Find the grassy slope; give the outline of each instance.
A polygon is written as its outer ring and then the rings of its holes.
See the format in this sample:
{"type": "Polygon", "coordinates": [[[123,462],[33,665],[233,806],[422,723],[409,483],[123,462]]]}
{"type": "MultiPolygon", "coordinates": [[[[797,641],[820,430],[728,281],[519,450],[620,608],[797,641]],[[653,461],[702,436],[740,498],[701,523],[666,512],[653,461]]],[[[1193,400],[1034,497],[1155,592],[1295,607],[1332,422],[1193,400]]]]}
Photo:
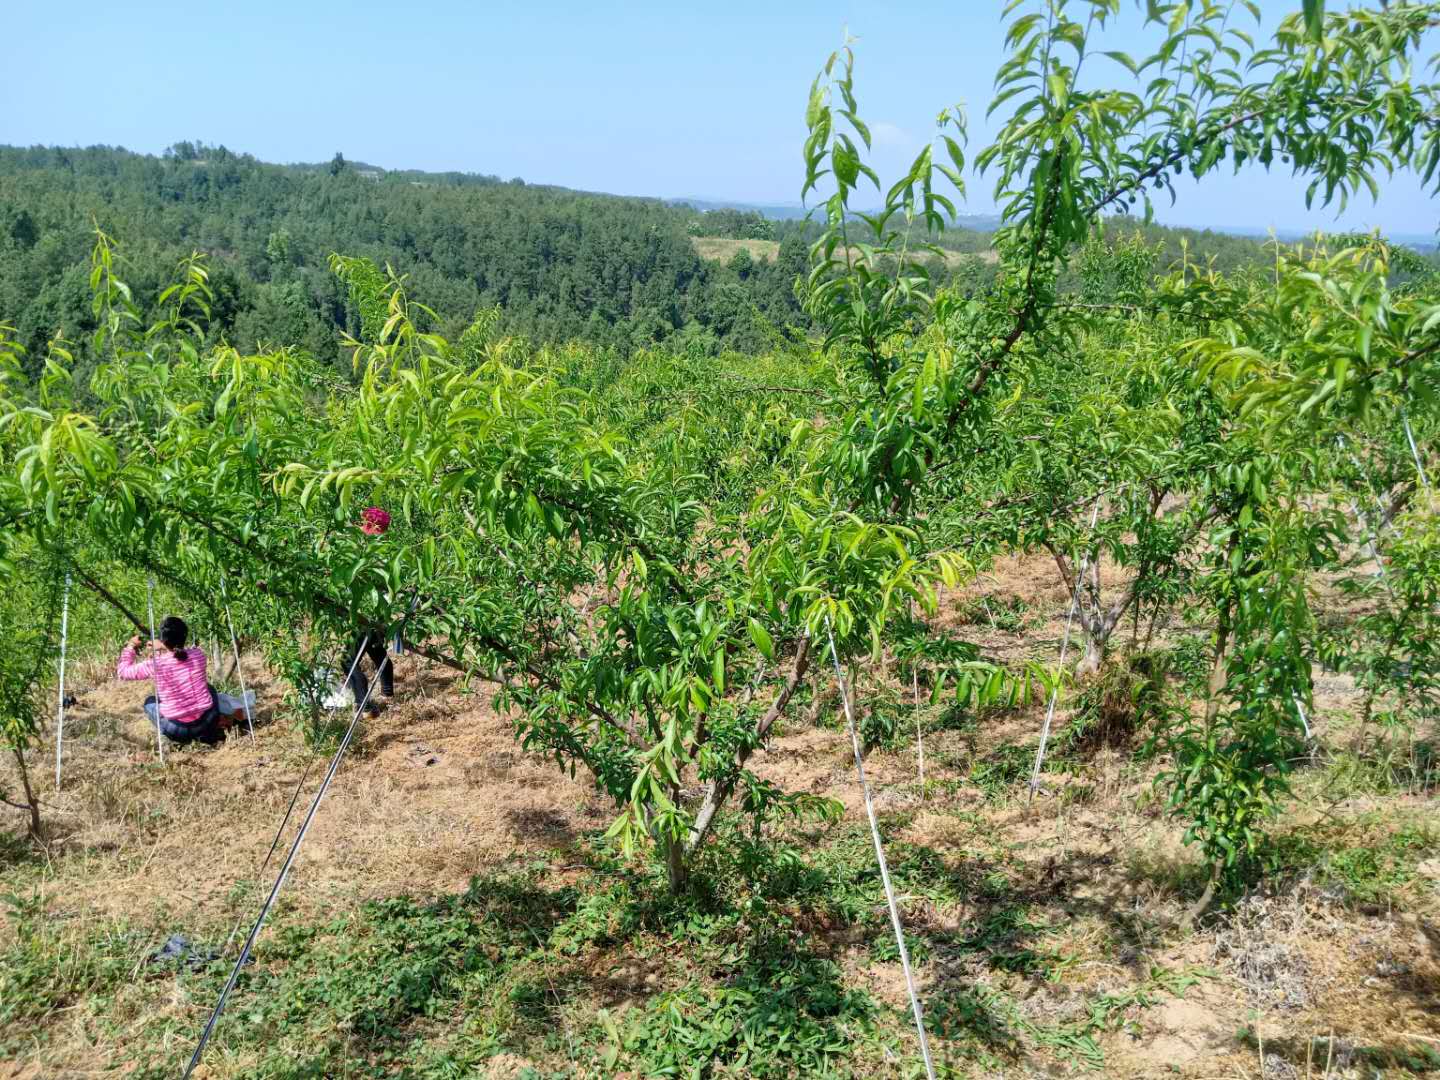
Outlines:
{"type": "MultiPolygon", "coordinates": [[[[409,658],[402,661],[399,699],[357,740],[207,1057],[207,1077],[686,1075],[706,1061],[709,1076],[910,1076],[917,1066],[914,1039],[849,753],[823,679],[764,757],[763,776],[841,799],[846,817],[830,826],[782,825],[714,847],[697,897],[672,902],[652,868],[617,860],[596,841],[610,811],[586,785],[519,751],[483,684],[470,688],[409,658]]],[[[1047,797],[1027,807],[1022,794],[1040,707],[975,719],[925,707],[927,791],[916,784],[912,709],[905,690],[872,671],[859,686],[881,729],[888,716],[897,734],[868,761],[940,1066],[947,1076],[1019,1076],[1101,1069],[1106,1076],[1259,1077],[1318,1075],[1403,1075],[1440,1068],[1439,830],[1428,796],[1412,792],[1405,761],[1349,754],[1351,688],[1332,678],[1316,701],[1322,763],[1302,772],[1296,810],[1279,824],[1272,887],[1196,933],[1174,926],[1200,875],[1149,791],[1156,766],[1126,748],[1082,752],[1060,737],[1047,797]]],[[[11,838],[0,851],[0,888],[11,911],[0,929],[0,1054],[21,1076],[176,1075],[226,974],[222,965],[180,970],[144,960],[172,931],[215,945],[257,907],[255,873],[310,753],[290,726],[273,722],[215,752],[177,753],[161,768],[136,707],[145,687],[110,683],[103,662],[73,672],[81,701],[71,717],[64,790],[42,778],[51,837],[43,851],[11,838]]],[[[1054,652],[1065,606],[1050,566],[1010,559],[975,592],[949,598],[936,626],[960,628],[1003,656],[1054,652]]],[[[267,722],[279,688],[253,663],[267,722]]],[[[1181,660],[1191,628],[1174,627],[1181,660]]]]}

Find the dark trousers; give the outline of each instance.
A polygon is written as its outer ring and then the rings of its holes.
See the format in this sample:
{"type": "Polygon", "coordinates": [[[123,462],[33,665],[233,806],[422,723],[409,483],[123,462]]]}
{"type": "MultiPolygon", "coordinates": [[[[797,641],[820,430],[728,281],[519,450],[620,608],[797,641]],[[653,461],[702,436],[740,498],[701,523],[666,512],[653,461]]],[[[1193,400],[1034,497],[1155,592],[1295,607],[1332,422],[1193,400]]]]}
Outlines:
{"type": "Polygon", "coordinates": [[[352,671],[349,677],[349,687],[357,706],[365,700],[369,683],[362,671],[362,664],[358,661],[361,655],[368,659],[375,671],[380,694],[387,697],[393,696],[394,688],[393,669],[383,637],[375,634],[357,640],[350,654],[352,671]]]}
{"type": "Polygon", "coordinates": [[[219,726],[217,713],[213,709],[192,723],[178,723],[159,715],[155,695],[148,695],[143,708],[153,722],[157,724],[162,734],[172,742],[181,744],[197,741],[211,746],[225,740],[225,733],[219,726]]]}

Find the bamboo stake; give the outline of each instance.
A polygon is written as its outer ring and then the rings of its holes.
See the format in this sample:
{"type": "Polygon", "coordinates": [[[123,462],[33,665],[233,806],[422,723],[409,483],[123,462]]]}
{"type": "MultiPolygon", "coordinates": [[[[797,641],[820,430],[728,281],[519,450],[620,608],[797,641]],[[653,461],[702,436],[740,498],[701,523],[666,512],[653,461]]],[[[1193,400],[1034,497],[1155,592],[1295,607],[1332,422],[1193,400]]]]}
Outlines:
{"type": "Polygon", "coordinates": [[[1419,478],[1426,492],[1427,499],[1433,499],[1433,494],[1430,482],[1422,463],[1408,417],[1402,409],[1402,420],[1409,447],[1416,465],[1419,478]]]}
{"type": "Polygon", "coordinates": [[[152,683],[154,687],[156,708],[155,723],[158,756],[161,764],[165,762],[164,743],[159,717],[161,708],[160,692],[158,685],[158,657],[155,647],[157,640],[153,598],[154,579],[151,575],[147,580],[147,605],[151,644],[152,683]]]}
{"type": "MultiPolygon", "coordinates": [[[[1039,786],[1039,781],[1059,693],[1066,656],[1083,577],[1088,567],[1089,551],[1082,559],[1075,577],[1075,587],[1066,621],[1058,665],[1056,682],[1049,700],[1030,782],[1027,803],[1032,803],[1039,786]]],[[[1098,517],[1100,502],[1097,498],[1089,527],[1093,533],[1098,517]]]]}
{"type": "Polygon", "coordinates": [[[240,660],[240,653],[238,647],[238,641],[228,600],[228,593],[226,587],[225,576],[222,571],[221,578],[222,598],[224,602],[228,627],[230,634],[234,656],[235,670],[238,675],[240,684],[242,705],[245,715],[250,738],[253,744],[255,737],[252,714],[248,698],[248,693],[240,660]]]}
{"type": "Polygon", "coordinates": [[[914,695],[916,728],[917,734],[917,749],[920,787],[922,800],[926,798],[925,779],[925,764],[919,690],[918,685],[918,670],[912,667],[912,684],[914,695]]]}
{"type": "Polygon", "coordinates": [[[57,792],[61,786],[65,709],[65,683],[68,630],[68,603],[71,585],[71,575],[67,570],[62,598],[62,617],[60,635],[60,649],[58,665],[58,686],[55,782],[57,792]]]}
{"type": "Polygon", "coordinates": [[[890,878],[877,819],[864,769],[862,751],[848,686],[839,662],[831,623],[827,615],[827,630],[838,687],[840,691],[880,873],[915,1020],[921,1049],[928,1080],[935,1080],[935,1073],[924,1023],[923,1009],[914,981],[898,908],[890,878]]]}

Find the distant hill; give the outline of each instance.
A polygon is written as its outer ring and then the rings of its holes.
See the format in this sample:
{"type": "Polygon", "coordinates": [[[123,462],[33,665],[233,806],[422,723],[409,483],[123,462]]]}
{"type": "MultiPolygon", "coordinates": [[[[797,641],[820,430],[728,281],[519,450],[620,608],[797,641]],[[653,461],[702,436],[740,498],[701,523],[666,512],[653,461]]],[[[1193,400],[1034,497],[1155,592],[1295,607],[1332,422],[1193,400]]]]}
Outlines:
{"type": "Polygon", "coordinates": [[[439,330],[458,335],[482,307],[500,307],[503,329],[543,342],[584,340],[625,351],[663,343],[679,348],[758,350],[772,346],[776,333],[803,332],[804,320],[791,285],[807,264],[803,237],[778,245],[777,258],[735,267],[699,258],[691,241],[696,212],[657,200],[600,195],[471,174],[384,170],[359,161],[276,165],[220,147],[188,142],[162,157],[112,148],[0,148],[0,321],[10,322],[33,353],[57,332],[82,343],[93,329],[87,262],[96,223],[121,243],[122,275],[140,298],[155,297],[182,257],[197,249],[210,255],[215,329],[240,348],[290,344],[344,364],[340,331],[359,329],[358,312],[326,263],[333,252],[364,256],[408,276],[413,295],[439,313],[439,330]]]}
{"type": "Polygon", "coordinates": [[[665,198],[666,205],[677,207],[688,207],[701,212],[720,210],[736,210],[744,212],[756,212],[768,219],[776,221],[797,220],[804,219],[813,210],[798,203],[777,203],[767,204],[728,200],[703,199],[691,197],[665,198]]]}
{"type": "MultiPolygon", "coordinates": [[[[1314,235],[1314,231],[1271,230],[1242,226],[1238,227],[1212,226],[1207,231],[1222,234],[1256,238],[1268,241],[1272,235],[1283,243],[1294,243],[1308,240],[1314,235]]],[[[1394,243],[1406,246],[1422,252],[1432,252],[1440,248],[1440,244],[1435,233],[1426,234],[1414,233],[1386,233],[1387,238],[1394,243]]]]}
{"type": "MultiPolygon", "coordinates": [[[[680,197],[665,199],[667,203],[674,206],[688,206],[700,211],[725,210],[736,210],[744,212],[758,212],[768,219],[782,221],[803,219],[809,214],[813,214],[817,220],[823,218],[823,208],[806,207],[799,203],[755,203],[731,200],[680,197]]],[[[978,232],[992,232],[999,227],[1001,220],[997,214],[960,214],[954,222],[952,227],[978,232]]]]}
{"type": "MultiPolygon", "coordinates": [[[[624,197],[470,173],[390,169],[338,157],[330,162],[278,165],[204,143],[178,143],[162,157],[115,148],[0,147],[0,320],[11,323],[33,353],[57,332],[82,343],[93,328],[87,262],[96,223],[122,244],[122,272],[138,297],[155,297],[181,258],[198,249],[210,256],[216,332],[241,348],[290,344],[342,363],[341,331],[359,332],[358,312],[326,263],[334,252],[364,256],[406,275],[415,297],[437,311],[440,331],[459,334],[481,308],[500,307],[502,329],[545,342],[584,340],[626,351],[641,347],[757,351],[810,329],[792,287],[808,267],[808,248],[821,227],[798,204],[624,197]]],[[[928,259],[935,283],[966,291],[989,287],[995,272],[992,215],[965,215],[936,239],[945,257],[928,259]]],[[[1108,226],[1116,232],[1139,231],[1159,250],[1161,267],[1172,265],[1182,250],[1223,270],[1267,260],[1262,238],[1143,224],[1119,217],[1108,226]]]]}

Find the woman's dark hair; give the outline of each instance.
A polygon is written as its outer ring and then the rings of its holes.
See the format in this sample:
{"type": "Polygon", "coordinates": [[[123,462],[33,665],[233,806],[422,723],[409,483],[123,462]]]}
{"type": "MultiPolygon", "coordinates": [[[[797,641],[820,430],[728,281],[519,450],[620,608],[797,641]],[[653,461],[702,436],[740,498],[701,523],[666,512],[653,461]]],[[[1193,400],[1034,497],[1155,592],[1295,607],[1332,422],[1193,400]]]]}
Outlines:
{"type": "Polygon", "coordinates": [[[159,630],[159,636],[162,643],[173,651],[174,657],[183,662],[188,658],[185,646],[188,636],[188,626],[182,619],[176,616],[168,616],[161,624],[159,630]]]}

